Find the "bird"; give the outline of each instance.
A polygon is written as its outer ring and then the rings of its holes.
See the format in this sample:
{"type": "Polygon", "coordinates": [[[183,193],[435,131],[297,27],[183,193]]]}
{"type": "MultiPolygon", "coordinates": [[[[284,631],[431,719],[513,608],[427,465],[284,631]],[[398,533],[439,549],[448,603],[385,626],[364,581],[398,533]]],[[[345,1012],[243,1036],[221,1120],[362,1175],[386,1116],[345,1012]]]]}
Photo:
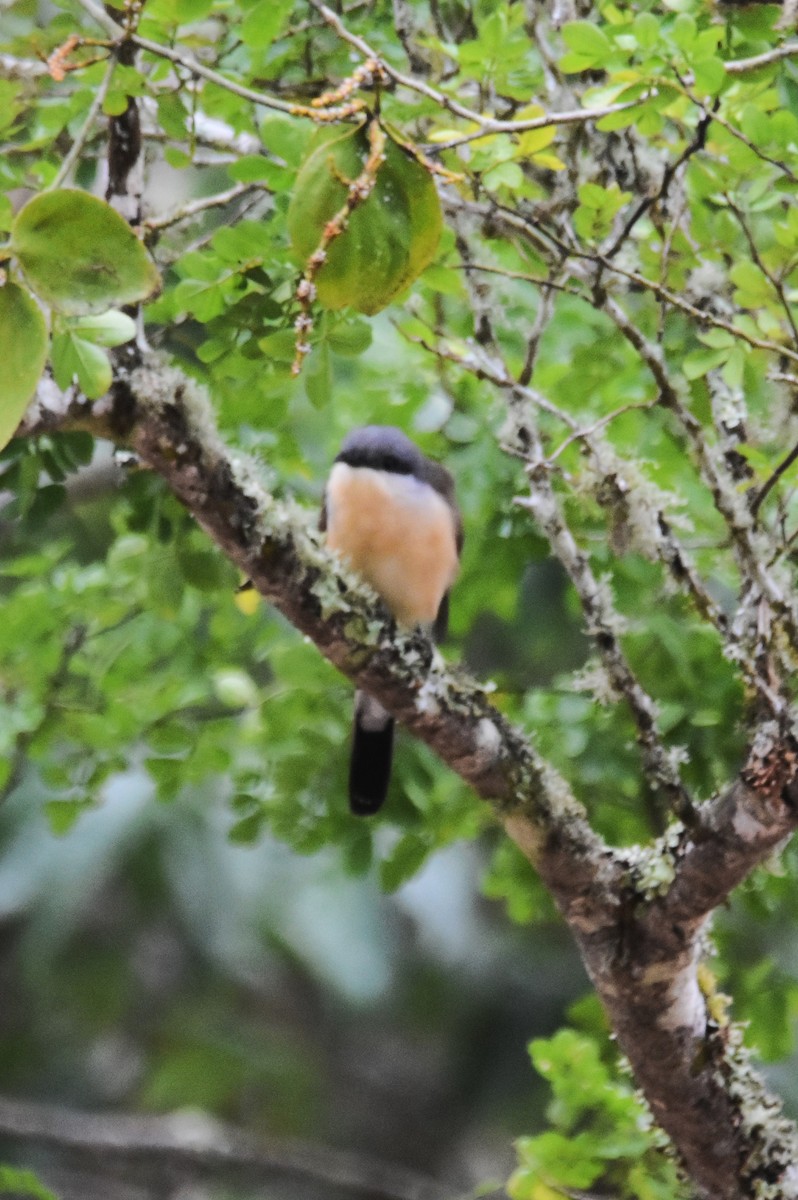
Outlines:
{"type": "MultiPolygon", "coordinates": [[[[463,539],[462,519],[455,497],[454,479],[445,467],[426,456],[404,432],[394,426],[368,425],[353,429],[344,440],[327,479],[320,524],[328,546],[368,582],[381,597],[400,626],[426,628],[438,640],[445,637],[448,625],[449,593],[458,572],[463,539]]],[[[394,720],[378,701],[359,688],[356,693],[349,777],[349,804],[352,812],[363,817],[378,812],[386,799],[391,773],[394,720]]]]}

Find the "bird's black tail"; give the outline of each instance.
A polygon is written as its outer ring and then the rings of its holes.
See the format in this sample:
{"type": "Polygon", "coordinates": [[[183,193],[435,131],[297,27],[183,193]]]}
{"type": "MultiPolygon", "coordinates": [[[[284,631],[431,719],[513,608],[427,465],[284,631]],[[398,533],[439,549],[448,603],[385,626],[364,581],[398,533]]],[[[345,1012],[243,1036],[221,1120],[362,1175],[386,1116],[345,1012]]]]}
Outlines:
{"type": "Polygon", "coordinates": [[[380,704],[365,693],[359,691],[356,696],[353,736],[350,765],[349,788],[349,800],[351,811],[358,815],[370,815],[376,813],[385,801],[390,780],[393,744],[394,720],[380,704]]]}

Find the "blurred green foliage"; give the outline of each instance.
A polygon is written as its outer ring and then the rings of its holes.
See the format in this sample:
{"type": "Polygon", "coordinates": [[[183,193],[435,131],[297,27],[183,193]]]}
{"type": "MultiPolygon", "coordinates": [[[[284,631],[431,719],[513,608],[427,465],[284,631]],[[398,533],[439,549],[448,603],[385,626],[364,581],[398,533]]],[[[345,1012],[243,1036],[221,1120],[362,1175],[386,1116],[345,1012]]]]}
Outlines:
{"type": "Polygon", "coordinates": [[[536,1070],[551,1084],[553,1096],[546,1113],[552,1128],[533,1138],[523,1138],[518,1141],[519,1167],[507,1186],[512,1200],[553,1200],[570,1189],[595,1187],[611,1189],[612,1194],[636,1200],[667,1200],[681,1194],[675,1167],[656,1152],[665,1145],[662,1136],[651,1124],[650,1118],[629,1083],[618,1077],[618,1065],[604,1063],[595,1039],[565,1027],[549,1040],[539,1039],[530,1044],[530,1054],[536,1070]]]}

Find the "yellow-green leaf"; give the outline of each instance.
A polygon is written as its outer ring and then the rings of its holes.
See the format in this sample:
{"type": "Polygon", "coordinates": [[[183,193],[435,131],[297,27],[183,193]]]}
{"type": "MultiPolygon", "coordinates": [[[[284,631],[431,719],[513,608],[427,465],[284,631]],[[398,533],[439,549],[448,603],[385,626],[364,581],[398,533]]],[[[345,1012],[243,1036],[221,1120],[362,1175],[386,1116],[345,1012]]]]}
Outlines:
{"type": "Polygon", "coordinates": [[[11,230],[11,249],[32,289],[44,300],[62,313],[75,315],[106,311],[109,307],[142,301],[157,291],[160,282],[158,273],[144,247],[121,216],[102,200],[76,189],[60,189],[37,195],[18,213],[11,230]]]}
{"type": "Polygon", "coordinates": [[[0,448],[4,447],[12,438],[35,390],[46,361],[48,341],[46,324],[38,305],[27,291],[15,283],[7,282],[0,290],[0,361],[2,365],[0,376],[0,448]]]}

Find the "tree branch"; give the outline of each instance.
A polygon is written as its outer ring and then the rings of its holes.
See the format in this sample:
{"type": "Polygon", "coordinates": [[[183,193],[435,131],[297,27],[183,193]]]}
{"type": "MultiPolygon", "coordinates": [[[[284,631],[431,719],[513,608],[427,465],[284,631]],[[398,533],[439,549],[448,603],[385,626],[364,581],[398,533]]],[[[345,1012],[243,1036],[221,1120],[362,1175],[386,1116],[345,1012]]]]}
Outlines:
{"type": "Polygon", "coordinates": [[[254,584],[255,588],[317,646],[336,667],[371,693],[495,808],[501,821],[511,816],[531,826],[528,843],[538,845],[535,862],[568,899],[569,880],[556,881],[564,852],[599,860],[607,851],[563,780],[538,756],[532,744],[489,703],[481,686],[448,670],[428,638],[419,631],[402,634],[372,591],[326,550],[315,527],[298,507],[275,499],[266,490],[253,465],[243,455],[230,453],[220,441],[208,400],[189,379],[154,354],[119,369],[107,400],[91,407],[45,383],[20,432],[29,436],[61,428],[82,428],[132,447],[146,464],[158,473],[222,550],[254,584]],[[544,864],[548,839],[557,844],[550,864],[544,864]]]}
{"type": "Polygon", "coordinates": [[[399,634],[382,605],[327,552],[304,512],[269,495],[248,460],[222,446],[207,400],[183,374],[152,354],[119,366],[109,398],[92,406],[46,382],[20,433],[31,435],[61,428],[84,428],[135,448],[143,461],[158,473],[231,560],[338,667],[376,697],[492,805],[507,832],[537,868],[579,944],[587,969],[659,1123],[671,1136],[692,1176],[717,1200],[749,1198],[761,1161],[785,1187],[792,1186],[794,1132],[773,1108],[731,1028],[720,1029],[711,1020],[696,978],[705,916],[797,827],[796,751],[775,726],[762,728],[741,779],[701,810],[695,828],[673,827],[654,847],[611,851],[591,829],[583,811],[560,776],[538,756],[532,744],[491,706],[480,687],[443,667],[429,641],[419,633],[399,634]]]}
{"type": "Polygon", "coordinates": [[[175,1188],[188,1180],[222,1175],[246,1180],[249,1186],[272,1188],[279,1179],[292,1181],[297,1188],[313,1186],[362,1200],[453,1200],[455,1190],[391,1164],[330,1148],[294,1140],[254,1138],[240,1130],[219,1123],[203,1113],[177,1113],[162,1117],[144,1117],[95,1115],[0,1096],[0,1135],[4,1140],[51,1148],[93,1172],[107,1175],[123,1171],[126,1177],[157,1178],[160,1192],[167,1178],[175,1188]]]}

